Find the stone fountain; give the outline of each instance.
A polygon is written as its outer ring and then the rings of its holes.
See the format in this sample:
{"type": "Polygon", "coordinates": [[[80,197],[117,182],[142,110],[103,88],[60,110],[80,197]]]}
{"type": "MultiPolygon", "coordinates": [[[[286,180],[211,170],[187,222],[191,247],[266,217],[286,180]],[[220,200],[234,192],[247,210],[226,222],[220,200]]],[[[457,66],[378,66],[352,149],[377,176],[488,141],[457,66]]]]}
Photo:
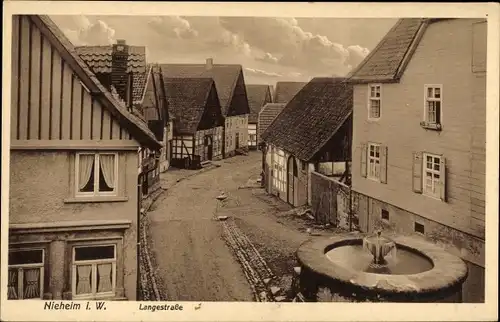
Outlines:
{"type": "Polygon", "coordinates": [[[341,234],[307,241],[298,248],[297,255],[300,266],[299,283],[295,292],[299,292],[309,301],[357,302],[361,301],[380,302],[461,302],[461,293],[462,285],[467,276],[467,267],[464,261],[421,237],[410,235],[402,235],[384,236],[380,230],[374,234],[341,234]]]}

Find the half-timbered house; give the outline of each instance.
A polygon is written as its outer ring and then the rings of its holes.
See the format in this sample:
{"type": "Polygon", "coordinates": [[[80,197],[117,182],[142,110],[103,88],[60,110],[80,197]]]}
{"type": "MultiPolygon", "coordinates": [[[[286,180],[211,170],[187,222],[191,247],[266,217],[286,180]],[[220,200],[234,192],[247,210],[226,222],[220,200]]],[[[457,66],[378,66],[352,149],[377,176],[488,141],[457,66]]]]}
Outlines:
{"type": "Polygon", "coordinates": [[[12,58],[9,226],[8,299],[77,299],[136,300],[137,280],[138,194],[137,151],[140,146],[158,150],[161,146],[149,129],[123,105],[113,97],[79,56],[72,45],[49,17],[34,15],[15,15],[12,22],[12,58]]]}
{"type": "Polygon", "coordinates": [[[345,83],[343,78],[314,78],[298,92],[262,134],[263,152],[266,156],[264,176],[266,190],[294,206],[301,206],[311,203],[310,181],[312,171],[320,171],[322,164],[343,163],[350,161],[350,136],[352,121],[352,86],[345,83]]]}
{"type": "Polygon", "coordinates": [[[213,79],[209,78],[172,78],[164,77],[164,83],[165,93],[168,101],[169,111],[175,119],[173,130],[172,159],[172,165],[179,167],[199,168],[206,161],[221,159],[222,155],[223,134],[224,118],[222,114],[218,95],[213,79]]]}
{"type": "Polygon", "coordinates": [[[223,157],[229,157],[234,155],[239,151],[248,151],[248,114],[250,113],[244,79],[243,70],[241,65],[222,64],[214,64],[212,58],[206,59],[206,64],[161,64],[160,66],[164,77],[173,78],[181,78],[208,77],[214,80],[223,115],[225,119],[222,152],[223,157]]]}
{"type": "Polygon", "coordinates": [[[487,23],[485,19],[400,19],[352,74],[350,80],[354,85],[354,121],[352,183],[353,196],[358,199],[358,207],[352,210],[358,213],[361,230],[366,231],[382,228],[405,233],[413,233],[438,243],[467,262],[469,273],[463,287],[463,302],[484,302],[485,239],[486,121],[486,44],[487,23]]]}
{"type": "Polygon", "coordinates": [[[246,88],[250,111],[248,118],[248,147],[253,150],[257,149],[259,143],[257,137],[258,115],[262,108],[268,103],[272,103],[272,98],[271,87],[268,85],[250,84],[246,86],[246,88]]]}

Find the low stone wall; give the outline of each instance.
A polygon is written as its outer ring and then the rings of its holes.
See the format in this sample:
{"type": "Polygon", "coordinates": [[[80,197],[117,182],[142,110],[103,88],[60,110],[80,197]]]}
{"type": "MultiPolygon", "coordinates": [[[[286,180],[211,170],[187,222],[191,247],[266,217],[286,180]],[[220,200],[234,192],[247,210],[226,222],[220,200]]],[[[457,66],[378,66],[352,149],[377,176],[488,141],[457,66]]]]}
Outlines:
{"type": "Polygon", "coordinates": [[[352,191],[352,198],[356,201],[353,205],[353,211],[359,218],[360,226],[360,230],[364,232],[372,232],[381,229],[388,232],[392,232],[400,234],[417,234],[442,247],[451,253],[462,258],[467,264],[469,273],[468,277],[463,286],[463,291],[462,300],[466,303],[484,303],[485,278],[484,274],[485,260],[485,241],[478,238],[431,220],[425,218],[392,205],[357,192],[352,191]]]}

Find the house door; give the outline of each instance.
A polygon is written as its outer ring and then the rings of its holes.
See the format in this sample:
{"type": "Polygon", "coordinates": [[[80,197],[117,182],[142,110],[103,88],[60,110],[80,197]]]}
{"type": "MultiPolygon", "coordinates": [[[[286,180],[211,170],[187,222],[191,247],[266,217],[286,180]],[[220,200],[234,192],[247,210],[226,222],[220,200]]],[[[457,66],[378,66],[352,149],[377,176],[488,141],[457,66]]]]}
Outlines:
{"type": "Polygon", "coordinates": [[[287,166],[287,173],[288,171],[287,180],[287,202],[293,206],[295,203],[294,197],[295,191],[295,189],[294,189],[297,176],[297,166],[295,158],[291,155],[288,159],[287,166]]]}
{"type": "Polygon", "coordinates": [[[210,135],[206,135],[204,139],[205,158],[205,160],[212,160],[213,156],[213,137],[210,135]]]}
{"type": "Polygon", "coordinates": [[[235,149],[239,149],[239,134],[237,131],[235,138],[235,149]]]}

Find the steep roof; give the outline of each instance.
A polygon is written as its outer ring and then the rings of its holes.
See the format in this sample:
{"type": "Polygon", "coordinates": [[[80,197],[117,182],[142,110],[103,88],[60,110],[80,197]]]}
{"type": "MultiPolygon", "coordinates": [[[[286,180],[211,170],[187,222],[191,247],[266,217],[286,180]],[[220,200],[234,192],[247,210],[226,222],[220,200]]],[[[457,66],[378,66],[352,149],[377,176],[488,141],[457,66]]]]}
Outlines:
{"type": "Polygon", "coordinates": [[[132,81],[133,85],[132,86],[132,97],[133,105],[140,105],[143,101],[147,83],[149,79],[151,74],[152,66],[150,63],[146,68],[145,72],[137,73],[134,74],[132,81]]]}
{"type": "Polygon", "coordinates": [[[79,55],[70,41],[50,18],[44,15],[29,15],[30,19],[35,23],[40,30],[51,42],[55,49],[59,51],[62,57],[73,69],[75,73],[89,90],[92,95],[101,102],[118,121],[123,127],[127,129],[130,133],[139,143],[155,149],[161,148],[161,143],[157,141],[154,135],[143,121],[131,113],[115,99],[111,93],[101,84],[95,75],[79,55]]]}
{"type": "Polygon", "coordinates": [[[248,121],[250,123],[258,123],[258,115],[263,106],[268,103],[272,103],[272,98],[270,89],[269,85],[250,84],[246,86],[247,95],[250,109],[248,121]]]}
{"type": "MultiPolygon", "coordinates": [[[[206,64],[161,64],[160,67],[164,77],[173,78],[185,78],[208,77],[213,78],[217,91],[224,116],[228,115],[230,106],[238,79],[243,74],[241,65],[227,64],[229,65],[217,64],[213,64],[211,68],[207,68],[206,64]]],[[[244,113],[236,113],[239,114],[246,114],[244,113]]]]}
{"type": "Polygon", "coordinates": [[[266,103],[261,110],[258,115],[258,124],[257,128],[258,140],[259,142],[261,140],[261,136],[264,132],[274,120],[282,111],[285,108],[286,104],[282,103],[266,103]]]}
{"type": "Polygon", "coordinates": [[[211,90],[215,88],[214,81],[210,78],[172,78],[164,77],[164,85],[170,113],[175,117],[174,130],[178,133],[194,134],[196,132],[204,114],[208,98],[211,90]]]}
{"type": "Polygon", "coordinates": [[[418,45],[428,25],[443,20],[448,20],[448,18],[434,18],[430,19],[416,18],[404,18],[399,20],[395,24],[372,51],[348,76],[349,82],[356,83],[383,82],[398,82],[402,76],[418,45]]]}
{"type": "MultiPolygon", "coordinates": [[[[87,64],[93,71],[95,73],[111,73],[112,67],[112,46],[108,45],[109,46],[79,46],[74,48],[78,54],[87,64]]],[[[127,73],[146,73],[146,50],[145,46],[136,46],[128,45],[129,51],[127,69],[127,73]]]]}
{"type": "Polygon", "coordinates": [[[333,136],[344,123],[352,112],[352,100],[353,92],[352,85],[345,82],[343,78],[314,78],[289,102],[283,110],[262,135],[262,140],[283,149],[304,161],[310,161],[314,156],[333,136]]]}
{"type": "Polygon", "coordinates": [[[307,82],[293,82],[285,81],[283,82],[277,82],[276,87],[274,99],[275,104],[276,103],[287,103],[307,84],[307,82]]]}

